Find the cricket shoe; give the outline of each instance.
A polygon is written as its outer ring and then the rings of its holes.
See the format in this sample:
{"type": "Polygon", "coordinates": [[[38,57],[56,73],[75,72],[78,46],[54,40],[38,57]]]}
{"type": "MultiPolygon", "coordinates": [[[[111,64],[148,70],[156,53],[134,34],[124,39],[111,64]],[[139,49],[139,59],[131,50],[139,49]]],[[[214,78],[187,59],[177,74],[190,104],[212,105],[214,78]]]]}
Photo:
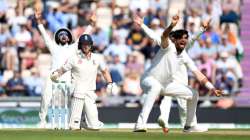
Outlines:
{"type": "Polygon", "coordinates": [[[100,121],[99,120],[99,124],[95,126],[90,126],[92,127],[87,126],[86,122],[84,122],[81,128],[82,129],[83,128],[87,130],[94,131],[98,131],[104,127],[104,123],[100,121]]]}
{"type": "Polygon", "coordinates": [[[143,127],[143,126],[136,123],[135,127],[133,131],[134,132],[147,132],[147,128],[143,127]]]}
{"type": "Polygon", "coordinates": [[[45,129],[47,124],[47,122],[45,121],[40,121],[38,125],[39,128],[45,129]]]}
{"type": "Polygon", "coordinates": [[[208,128],[199,126],[197,125],[193,126],[189,127],[191,126],[185,126],[183,130],[183,132],[188,132],[186,133],[193,132],[204,132],[208,131],[208,128]]]}
{"type": "Polygon", "coordinates": [[[135,132],[147,132],[147,129],[145,128],[136,128],[132,131],[135,132]]]}
{"type": "Polygon", "coordinates": [[[75,127],[69,127],[69,130],[76,131],[80,131],[82,129],[75,127]]]}
{"type": "Polygon", "coordinates": [[[165,123],[162,118],[159,117],[157,121],[158,125],[162,128],[163,132],[163,133],[167,134],[169,131],[169,129],[167,128],[165,123]]]}

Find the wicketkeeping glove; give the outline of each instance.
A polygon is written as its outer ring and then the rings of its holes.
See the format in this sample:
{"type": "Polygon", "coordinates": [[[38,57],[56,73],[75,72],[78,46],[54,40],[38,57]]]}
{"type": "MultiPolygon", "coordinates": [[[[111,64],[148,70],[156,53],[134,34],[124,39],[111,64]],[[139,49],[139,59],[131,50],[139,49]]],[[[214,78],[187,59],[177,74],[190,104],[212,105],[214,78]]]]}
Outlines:
{"type": "Polygon", "coordinates": [[[50,74],[50,79],[54,82],[58,82],[58,79],[57,81],[59,74],[56,70],[55,72],[52,72],[51,76],[50,74]]]}

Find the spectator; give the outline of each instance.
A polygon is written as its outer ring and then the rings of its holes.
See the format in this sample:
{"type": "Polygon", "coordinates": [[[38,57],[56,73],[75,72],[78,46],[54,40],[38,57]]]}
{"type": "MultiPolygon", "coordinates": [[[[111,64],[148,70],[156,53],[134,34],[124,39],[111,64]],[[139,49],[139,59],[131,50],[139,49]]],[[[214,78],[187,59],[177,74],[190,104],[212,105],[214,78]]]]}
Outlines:
{"type": "Polygon", "coordinates": [[[8,96],[25,96],[26,94],[26,90],[25,85],[23,81],[23,78],[21,77],[21,73],[17,71],[14,71],[14,76],[10,79],[8,80],[7,85],[7,92],[8,96]]]}
{"type": "Polygon", "coordinates": [[[143,73],[144,69],[143,65],[140,63],[139,64],[138,57],[138,56],[134,54],[132,54],[127,57],[127,61],[125,65],[125,73],[126,75],[130,73],[134,72],[140,75],[143,73]]]}
{"type": "Polygon", "coordinates": [[[142,93],[142,89],[140,87],[140,75],[139,77],[138,73],[131,71],[133,72],[129,73],[128,74],[124,81],[123,86],[123,90],[122,88],[123,94],[123,95],[128,96],[140,96],[142,93]]]}
{"type": "Polygon", "coordinates": [[[5,89],[6,83],[3,82],[3,76],[4,75],[0,74],[0,99],[2,97],[6,97],[7,95],[5,89]]]}
{"type": "Polygon", "coordinates": [[[201,35],[201,39],[205,41],[206,41],[207,38],[210,38],[212,42],[212,44],[216,44],[215,45],[219,44],[220,40],[220,37],[218,33],[212,30],[214,30],[211,26],[209,27],[208,27],[207,31],[201,35]]]}
{"type": "Polygon", "coordinates": [[[42,78],[41,78],[38,70],[34,68],[32,68],[31,71],[31,75],[25,78],[24,79],[24,83],[26,86],[28,94],[28,96],[41,96],[42,90],[44,86],[44,82],[42,78]]]}
{"type": "Polygon", "coordinates": [[[7,70],[12,70],[10,71],[18,70],[18,63],[19,65],[18,55],[16,43],[16,40],[12,38],[8,40],[7,41],[5,51],[3,55],[2,63],[4,68],[7,70]]]}
{"type": "Polygon", "coordinates": [[[0,24],[4,23],[5,25],[7,23],[6,12],[9,6],[7,2],[7,0],[3,0],[1,1],[0,10],[0,24]]]}
{"type": "Polygon", "coordinates": [[[6,24],[0,24],[0,51],[2,47],[6,45],[7,40],[11,38],[11,35],[8,29],[8,25],[6,24]]]}
{"type": "Polygon", "coordinates": [[[136,11],[134,10],[140,9],[144,14],[147,10],[148,8],[149,10],[150,5],[149,4],[149,0],[130,0],[129,7],[129,9],[132,11],[136,11]]]}
{"type": "Polygon", "coordinates": [[[112,78],[113,82],[118,83],[116,84],[121,85],[123,83],[125,70],[125,65],[122,63],[121,63],[119,55],[113,55],[112,62],[109,66],[110,73],[112,78]]]}
{"type": "Polygon", "coordinates": [[[161,9],[166,10],[168,6],[168,0],[150,0],[150,7],[151,7],[155,10],[161,9]]]}
{"type": "Polygon", "coordinates": [[[122,43],[121,40],[120,36],[119,35],[114,33],[113,36],[113,40],[112,38],[113,43],[108,46],[104,51],[104,55],[107,56],[118,55],[120,59],[121,63],[125,63],[128,55],[132,53],[132,52],[131,48],[127,45],[122,43]]]}
{"type": "Polygon", "coordinates": [[[234,92],[239,92],[239,88],[242,87],[242,83],[243,75],[242,70],[239,64],[236,60],[237,59],[233,59],[229,58],[229,54],[226,52],[224,52],[220,54],[220,58],[217,62],[217,64],[216,64],[218,69],[224,71],[226,71],[226,75],[235,81],[234,83],[238,83],[234,85],[234,92]]]}
{"type": "Polygon", "coordinates": [[[223,31],[222,29],[222,36],[227,36],[225,37],[229,40],[227,41],[234,46],[236,46],[237,42],[237,37],[236,33],[233,32],[230,27],[230,24],[226,23],[224,29],[223,31]]]}
{"type": "Polygon", "coordinates": [[[225,22],[232,22],[238,24],[239,16],[237,13],[238,13],[238,8],[232,0],[226,0],[225,4],[224,2],[223,4],[223,8],[222,6],[223,12],[220,18],[220,22],[221,24],[225,22]]]}
{"type": "Polygon", "coordinates": [[[34,65],[35,67],[35,62],[37,58],[37,54],[38,55],[35,48],[32,48],[32,44],[30,43],[28,44],[29,46],[25,48],[23,52],[20,53],[20,56],[22,60],[21,67],[22,70],[29,69],[33,67],[34,65]]]}
{"type": "Polygon", "coordinates": [[[131,46],[133,50],[139,50],[146,46],[146,45],[148,41],[148,39],[142,29],[136,26],[136,24],[133,24],[132,28],[129,34],[128,35],[127,40],[127,44],[131,46]]]}
{"type": "Polygon", "coordinates": [[[200,59],[200,64],[198,64],[198,68],[202,71],[206,72],[204,73],[203,73],[210,81],[214,82],[215,80],[214,81],[216,69],[215,61],[214,63],[213,59],[209,58],[207,54],[206,53],[202,53],[204,54],[201,54],[200,59]]]}
{"type": "Polygon", "coordinates": [[[48,14],[46,18],[47,23],[48,21],[48,26],[50,31],[55,32],[61,27],[66,27],[59,21],[61,20],[57,18],[58,16],[56,15],[60,14],[58,10],[58,9],[57,5],[52,5],[49,7],[49,11],[48,14]]]}
{"type": "Polygon", "coordinates": [[[236,54],[236,48],[232,47],[234,46],[228,42],[228,40],[227,36],[223,35],[221,41],[220,45],[218,47],[218,52],[223,53],[221,52],[226,52],[227,53],[231,56],[235,56],[236,54]]]}
{"type": "Polygon", "coordinates": [[[212,43],[211,38],[207,38],[205,42],[205,47],[202,48],[202,53],[206,53],[209,57],[209,58],[216,59],[217,57],[217,50],[216,46],[212,43]]]}
{"type": "MultiPolygon", "coordinates": [[[[198,32],[200,29],[199,30],[201,23],[201,19],[199,15],[198,16],[198,11],[195,9],[191,9],[191,14],[192,15],[188,16],[187,21],[187,25],[191,25],[189,24],[193,23],[194,32],[198,32]]],[[[188,31],[189,29],[190,31],[189,27],[190,26],[186,27],[188,31]]]]}
{"type": "Polygon", "coordinates": [[[92,35],[93,40],[95,48],[98,52],[103,52],[104,50],[107,46],[109,42],[109,36],[99,27],[95,27],[94,31],[92,35]]]}
{"type": "Polygon", "coordinates": [[[235,83],[234,79],[231,77],[227,75],[226,71],[220,70],[219,69],[216,73],[216,78],[215,87],[222,90],[225,95],[229,95],[233,93],[234,92],[233,90],[235,83]]]}

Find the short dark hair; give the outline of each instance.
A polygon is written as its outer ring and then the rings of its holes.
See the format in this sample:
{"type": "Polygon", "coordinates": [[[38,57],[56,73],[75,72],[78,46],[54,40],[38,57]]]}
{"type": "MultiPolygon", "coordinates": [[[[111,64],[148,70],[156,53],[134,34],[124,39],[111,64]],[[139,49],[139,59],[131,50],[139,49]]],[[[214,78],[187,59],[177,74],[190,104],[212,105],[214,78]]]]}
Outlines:
{"type": "MultiPolygon", "coordinates": [[[[175,31],[171,34],[171,38],[172,37],[176,39],[178,39],[182,38],[183,35],[187,35],[188,38],[189,36],[188,31],[184,29],[180,29],[175,31]]],[[[170,31],[170,33],[171,33],[171,32],[170,31]]]]}
{"type": "Polygon", "coordinates": [[[169,34],[170,39],[172,36],[173,38],[174,32],[174,31],[171,31],[169,34]]]}

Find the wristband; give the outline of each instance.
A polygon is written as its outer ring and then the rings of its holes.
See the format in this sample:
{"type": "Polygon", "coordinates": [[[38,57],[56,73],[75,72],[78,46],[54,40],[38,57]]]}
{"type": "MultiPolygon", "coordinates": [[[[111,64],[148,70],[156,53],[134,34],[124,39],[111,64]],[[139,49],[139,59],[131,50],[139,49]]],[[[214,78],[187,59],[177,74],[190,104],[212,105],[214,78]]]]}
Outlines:
{"type": "Polygon", "coordinates": [[[205,84],[206,87],[210,90],[214,89],[216,87],[213,86],[211,82],[207,81],[205,84]]]}

